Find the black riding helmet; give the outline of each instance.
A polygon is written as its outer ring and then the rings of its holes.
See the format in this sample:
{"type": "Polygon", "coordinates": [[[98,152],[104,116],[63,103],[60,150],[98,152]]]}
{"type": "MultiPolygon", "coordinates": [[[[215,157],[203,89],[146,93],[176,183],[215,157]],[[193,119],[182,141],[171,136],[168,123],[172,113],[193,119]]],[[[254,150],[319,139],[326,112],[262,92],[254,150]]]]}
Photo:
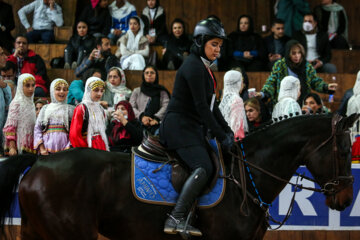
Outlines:
{"type": "Polygon", "coordinates": [[[195,27],[193,36],[193,40],[196,47],[198,51],[197,51],[201,56],[206,57],[204,51],[204,47],[206,42],[214,38],[226,39],[226,34],[222,23],[218,20],[216,18],[210,17],[211,18],[204,19],[198,22],[195,27]]]}

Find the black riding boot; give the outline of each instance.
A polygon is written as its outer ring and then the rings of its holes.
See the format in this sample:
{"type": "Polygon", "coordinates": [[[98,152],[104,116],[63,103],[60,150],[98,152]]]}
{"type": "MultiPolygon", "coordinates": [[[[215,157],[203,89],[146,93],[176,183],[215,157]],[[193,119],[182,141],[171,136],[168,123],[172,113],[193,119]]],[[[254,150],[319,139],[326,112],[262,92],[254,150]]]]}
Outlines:
{"type": "Polygon", "coordinates": [[[188,214],[193,204],[196,199],[200,194],[204,187],[208,179],[206,172],[203,168],[196,168],[188,178],[185,183],[180,194],[176,204],[170,216],[166,219],[164,228],[164,232],[169,234],[173,234],[180,233],[184,231],[188,232],[194,236],[203,236],[200,230],[189,225],[189,223],[186,227],[186,222],[188,214]]]}

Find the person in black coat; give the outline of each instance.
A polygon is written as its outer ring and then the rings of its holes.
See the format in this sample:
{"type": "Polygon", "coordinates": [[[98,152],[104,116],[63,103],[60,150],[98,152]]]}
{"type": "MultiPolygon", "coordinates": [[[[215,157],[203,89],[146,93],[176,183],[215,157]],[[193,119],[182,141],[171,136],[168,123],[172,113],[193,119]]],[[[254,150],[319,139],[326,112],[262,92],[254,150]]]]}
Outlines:
{"type": "Polygon", "coordinates": [[[77,65],[80,65],[84,57],[92,51],[92,50],[96,45],[96,40],[93,36],[88,34],[88,27],[87,23],[83,21],[79,21],[77,25],[77,34],[74,34],[70,39],[67,46],[64,51],[65,64],[64,68],[69,70],[70,66],[71,63],[71,69],[76,69],[77,65]]]}
{"type": "Polygon", "coordinates": [[[169,35],[163,50],[163,60],[162,58],[164,68],[170,70],[177,70],[183,62],[185,57],[189,55],[192,42],[188,37],[185,30],[185,25],[182,19],[175,18],[171,25],[171,34],[169,35]]]}
{"type": "Polygon", "coordinates": [[[109,141],[110,151],[115,151],[120,152],[131,153],[131,147],[140,145],[143,137],[141,123],[135,117],[135,115],[131,105],[129,102],[124,100],[117,103],[115,107],[115,111],[113,114],[114,120],[108,125],[107,129],[107,133],[109,141]]]}
{"type": "Polygon", "coordinates": [[[12,6],[0,0],[0,46],[1,46],[6,49],[9,53],[11,53],[14,45],[14,39],[11,34],[11,32],[15,27],[12,6]]]}
{"type": "MultiPolygon", "coordinates": [[[[195,200],[203,190],[209,178],[213,173],[213,167],[206,148],[206,138],[208,131],[219,140],[224,148],[230,149],[234,140],[234,135],[227,123],[224,119],[215,101],[216,80],[210,68],[211,64],[219,56],[222,43],[226,35],[222,24],[214,18],[202,20],[196,25],[194,32],[194,44],[191,49],[191,53],[181,66],[177,72],[172,97],[168,106],[166,115],[160,126],[160,141],[167,148],[175,151],[184,163],[190,168],[192,172],[186,181],[182,189],[174,209],[165,222],[164,233],[173,234],[184,231],[187,216],[195,200]]],[[[202,236],[201,231],[187,224],[186,230],[192,235],[197,236],[202,236]]]]}
{"type": "Polygon", "coordinates": [[[238,20],[237,30],[233,32],[229,35],[232,60],[230,64],[231,68],[240,67],[245,71],[264,71],[264,63],[266,60],[266,53],[264,43],[262,38],[258,34],[254,32],[254,25],[251,16],[247,15],[241,15],[238,20]]]}

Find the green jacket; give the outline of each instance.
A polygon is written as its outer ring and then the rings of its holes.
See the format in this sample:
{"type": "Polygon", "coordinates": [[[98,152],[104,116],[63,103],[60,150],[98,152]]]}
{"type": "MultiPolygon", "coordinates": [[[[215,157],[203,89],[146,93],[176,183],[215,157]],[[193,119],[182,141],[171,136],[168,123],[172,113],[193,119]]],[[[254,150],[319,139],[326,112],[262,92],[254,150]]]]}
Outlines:
{"type": "MultiPolygon", "coordinates": [[[[286,65],[285,58],[283,58],[275,62],[272,70],[261,91],[270,97],[273,107],[277,102],[278,95],[279,93],[281,80],[285,77],[289,75],[288,70],[288,66],[286,65]]],[[[306,81],[307,87],[308,85],[307,91],[309,91],[304,94],[310,93],[310,90],[314,90],[321,93],[327,93],[328,89],[328,84],[321,79],[316,73],[316,71],[308,61],[306,64],[306,77],[307,75],[306,81]]]]}

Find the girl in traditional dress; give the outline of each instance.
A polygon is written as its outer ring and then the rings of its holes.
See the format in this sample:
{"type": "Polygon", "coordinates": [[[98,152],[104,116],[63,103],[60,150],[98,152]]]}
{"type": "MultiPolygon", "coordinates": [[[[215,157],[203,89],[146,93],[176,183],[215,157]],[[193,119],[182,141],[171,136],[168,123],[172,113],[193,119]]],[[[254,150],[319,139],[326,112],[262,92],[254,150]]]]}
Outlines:
{"type": "Polygon", "coordinates": [[[8,116],[3,131],[5,138],[5,143],[4,147],[5,153],[11,156],[19,154],[26,152],[31,153],[35,153],[35,150],[33,148],[33,141],[34,137],[33,134],[36,118],[35,110],[35,106],[33,102],[35,87],[35,79],[33,75],[25,73],[19,76],[17,85],[17,89],[16,94],[9,107],[8,116]]]}
{"type": "Polygon", "coordinates": [[[100,78],[96,77],[91,77],[86,81],[84,96],[82,102],[75,108],[70,129],[70,142],[73,147],[86,147],[98,149],[103,150],[109,150],[107,138],[105,130],[106,130],[106,117],[105,112],[103,108],[99,102],[102,97],[104,90],[105,83],[100,78]]]}
{"type": "Polygon", "coordinates": [[[70,121],[71,121],[74,109],[74,106],[66,104],[69,86],[66,80],[58,78],[52,81],[50,88],[51,103],[44,106],[41,110],[38,117],[35,125],[34,134],[34,148],[42,155],[48,155],[49,153],[53,153],[65,150],[70,148],[69,132],[70,128],[70,121]]]}

